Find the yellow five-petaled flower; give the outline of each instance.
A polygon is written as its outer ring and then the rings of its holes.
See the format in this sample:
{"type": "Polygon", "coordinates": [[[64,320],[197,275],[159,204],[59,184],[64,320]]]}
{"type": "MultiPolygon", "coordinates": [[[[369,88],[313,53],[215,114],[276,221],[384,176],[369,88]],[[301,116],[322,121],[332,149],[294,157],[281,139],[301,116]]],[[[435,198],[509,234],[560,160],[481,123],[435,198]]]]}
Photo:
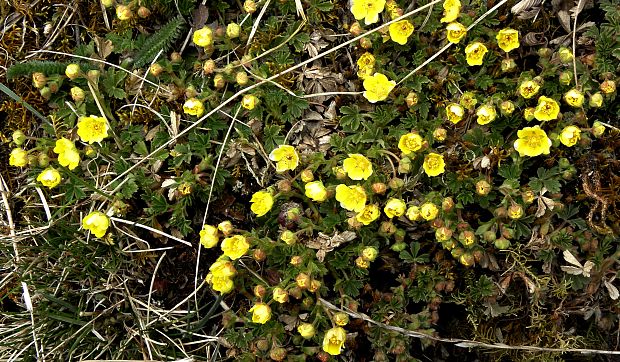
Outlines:
{"type": "Polygon", "coordinates": [[[391,39],[395,42],[402,45],[406,44],[409,37],[414,31],[414,26],[407,20],[403,20],[393,23],[389,27],[389,34],[391,39]]]}
{"type": "Polygon", "coordinates": [[[325,201],[327,197],[327,191],[322,181],[313,181],[305,184],[305,195],[314,201],[319,202],[325,201]]]}
{"type": "Polygon", "coordinates": [[[252,313],[252,322],[262,324],[264,324],[271,319],[271,309],[268,304],[262,303],[257,303],[248,311],[252,313]]]}
{"type": "Polygon", "coordinates": [[[374,204],[369,204],[371,205],[366,205],[356,216],[356,220],[365,225],[368,225],[375,220],[379,218],[380,214],[379,208],[378,206],[374,204]]]}
{"type": "Polygon", "coordinates": [[[110,220],[104,213],[97,211],[93,211],[83,218],[82,223],[83,228],[92,232],[96,237],[101,238],[104,236],[110,224],[110,220]]]}
{"type": "Polygon", "coordinates": [[[61,182],[62,178],[60,174],[55,168],[49,167],[41,172],[37,177],[37,181],[41,182],[45,186],[50,188],[50,189],[56,186],[61,182]]]}
{"type": "Polygon", "coordinates": [[[200,238],[200,242],[204,248],[212,248],[218,244],[219,238],[219,233],[218,228],[211,225],[205,224],[203,228],[199,233],[200,238]]]}
{"type": "Polygon", "coordinates": [[[328,330],[325,335],[323,340],[322,349],[331,355],[339,355],[344,344],[346,340],[346,332],[343,328],[339,327],[335,327],[328,330]]]}
{"type": "Polygon", "coordinates": [[[9,165],[17,167],[23,167],[27,165],[28,163],[28,155],[27,151],[21,148],[14,148],[11,152],[9,158],[9,165]]]}
{"type": "Polygon", "coordinates": [[[519,47],[519,34],[517,30],[509,28],[501,29],[496,36],[497,41],[500,48],[506,52],[509,52],[519,47]]]}
{"type": "Polygon", "coordinates": [[[234,235],[234,236],[226,238],[222,241],[221,246],[224,255],[228,257],[233,260],[239,259],[241,257],[248,251],[250,246],[245,237],[241,235],[234,235]]]}
{"type": "Polygon", "coordinates": [[[369,102],[374,103],[387,99],[389,94],[396,85],[396,82],[387,78],[384,74],[380,73],[375,73],[374,75],[366,77],[363,82],[364,90],[363,95],[369,102]]]}
{"type": "Polygon", "coordinates": [[[469,43],[465,49],[467,63],[471,66],[478,65],[482,65],[484,57],[488,50],[486,46],[479,42],[469,43]]]}
{"type": "Polygon", "coordinates": [[[552,141],[548,138],[546,133],[538,125],[531,127],[525,127],[517,132],[518,138],[515,142],[514,145],[515,150],[518,151],[521,156],[527,156],[532,157],[544,154],[549,154],[552,141]]]}
{"type": "Polygon", "coordinates": [[[558,117],[560,109],[559,104],[553,99],[543,96],[538,98],[538,103],[534,112],[534,116],[537,120],[541,121],[545,121],[554,120],[558,117]]]}
{"type": "Polygon", "coordinates": [[[364,156],[360,154],[348,154],[349,157],[344,160],[343,165],[343,169],[352,180],[366,180],[372,175],[373,171],[372,165],[370,161],[364,156]]]}
{"type": "Polygon", "coordinates": [[[265,215],[269,211],[270,211],[272,207],[274,202],[273,197],[270,192],[266,191],[259,191],[254,193],[250,201],[252,203],[251,207],[251,211],[255,213],[259,217],[265,215]]]}
{"type": "Polygon", "coordinates": [[[335,197],[336,199],[344,209],[351,211],[359,212],[363,210],[365,206],[367,197],[364,189],[360,185],[349,186],[341,184],[336,187],[336,192],[335,197]]]}
{"type": "Polygon", "coordinates": [[[269,155],[269,159],[276,162],[276,172],[280,173],[289,170],[294,170],[298,166],[299,162],[299,157],[294,147],[289,145],[281,145],[272,151],[269,155]]]}
{"type": "Polygon", "coordinates": [[[401,136],[399,140],[398,147],[404,155],[408,155],[412,153],[420,150],[424,145],[424,141],[422,137],[417,133],[408,133],[401,136]]]}
{"type": "Polygon", "coordinates": [[[461,23],[455,22],[451,22],[446,26],[446,30],[447,36],[448,41],[455,44],[460,42],[461,39],[465,36],[467,32],[467,28],[463,25],[461,23]]]}
{"type": "Polygon", "coordinates": [[[375,23],[379,20],[379,15],[384,9],[386,1],[384,0],[353,0],[351,10],[356,20],[365,19],[365,24],[368,25],[375,23]]]}
{"type": "Polygon", "coordinates": [[[568,147],[574,146],[580,139],[581,130],[575,126],[571,125],[564,128],[559,135],[559,139],[561,143],[568,147]]]}
{"type": "Polygon", "coordinates": [[[63,138],[57,140],[54,147],[53,151],[58,154],[58,162],[63,166],[67,167],[71,170],[75,169],[79,163],[80,157],[76,147],[74,143],[70,140],[63,137],[63,138]]]}
{"type": "Polygon", "coordinates": [[[91,144],[95,142],[100,142],[109,135],[107,132],[109,128],[106,118],[92,115],[89,117],[79,117],[77,125],[77,133],[83,142],[87,142],[91,144]]]}
{"type": "Polygon", "coordinates": [[[423,168],[425,172],[428,176],[437,176],[445,172],[445,162],[443,156],[439,154],[435,153],[430,153],[425,156],[424,162],[423,164],[423,168]]]}
{"type": "Polygon", "coordinates": [[[460,13],[461,5],[460,0],[445,0],[443,4],[443,10],[444,8],[443,17],[439,20],[444,23],[450,23],[457,19],[460,13]]]}

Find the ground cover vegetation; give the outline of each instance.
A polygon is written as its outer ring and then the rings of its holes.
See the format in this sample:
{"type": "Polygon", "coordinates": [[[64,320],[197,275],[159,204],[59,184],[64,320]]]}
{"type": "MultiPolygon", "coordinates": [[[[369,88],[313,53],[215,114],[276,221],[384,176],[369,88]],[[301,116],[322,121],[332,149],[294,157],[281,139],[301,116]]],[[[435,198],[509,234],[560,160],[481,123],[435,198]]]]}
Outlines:
{"type": "Polygon", "coordinates": [[[617,159],[620,107],[616,89],[620,68],[620,4],[614,1],[302,0],[191,1],[187,0],[16,1],[1,1],[0,127],[1,147],[0,359],[5,360],[142,360],[407,361],[444,360],[511,361],[616,360],[620,338],[618,288],[620,163],[617,159]]]}

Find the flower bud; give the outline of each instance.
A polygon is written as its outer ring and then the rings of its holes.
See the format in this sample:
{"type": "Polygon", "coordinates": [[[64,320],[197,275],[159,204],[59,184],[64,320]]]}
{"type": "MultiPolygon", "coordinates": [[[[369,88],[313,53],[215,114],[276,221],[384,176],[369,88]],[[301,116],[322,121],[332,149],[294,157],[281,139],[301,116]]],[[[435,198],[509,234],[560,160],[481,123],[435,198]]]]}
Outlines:
{"type": "Polygon", "coordinates": [[[349,31],[353,36],[359,36],[362,32],[362,28],[359,22],[356,21],[350,26],[349,31]]]}
{"type": "Polygon", "coordinates": [[[570,84],[572,79],[572,75],[571,73],[567,71],[563,71],[562,73],[561,71],[559,78],[559,82],[563,85],[568,85],[570,84]]]}
{"type": "Polygon", "coordinates": [[[411,170],[412,165],[411,164],[411,159],[410,159],[407,157],[403,157],[399,162],[398,168],[398,172],[402,174],[406,174],[410,172],[411,170]]]}
{"type": "Polygon", "coordinates": [[[255,1],[253,0],[246,0],[243,5],[244,11],[249,14],[250,14],[254,13],[257,9],[257,5],[255,1]]]}
{"type": "Polygon", "coordinates": [[[598,108],[602,106],[603,101],[603,97],[601,93],[599,92],[596,93],[590,96],[589,102],[589,106],[594,108],[598,108]]]}
{"type": "Polygon", "coordinates": [[[443,226],[442,226],[435,231],[435,236],[437,241],[442,242],[446,241],[451,239],[453,232],[450,228],[443,226]]]}
{"type": "Polygon", "coordinates": [[[288,245],[292,245],[296,243],[297,239],[297,237],[295,233],[289,230],[286,230],[281,233],[280,238],[283,241],[288,245]]]}
{"type": "Polygon", "coordinates": [[[231,221],[226,220],[219,223],[217,227],[220,232],[225,236],[230,236],[232,233],[234,229],[233,225],[232,225],[231,221]]]}
{"type": "Polygon", "coordinates": [[[370,266],[370,262],[366,260],[362,259],[364,258],[360,256],[361,257],[357,257],[355,261],[356,266],[361,269],[368,269],[370,266]]]}
{"type": "Polygon", "coordinates": [[[514,103],[510,101],[503,101],[500,105],[500,110],[502,115],[507,116],[509,116],[514,112],[515,108],[514,103]]]}
{"type": "Polygon", "coordinates": [[[241,28],[238,24],[234,23],[229,23],[226,29],[226,33],[227,37],[231,39],[239,37],[241,29],[241,28]]]}
{"type": "Polygon", "coordinates": [[[549,48],[545,47],[543,48],[539,48],[537,52],[540,58],[548,58],[552,55],[553,51],[549,48]]]}
{"type": "Polygon", "coordinates": [[[447,137],[447,130],[443,128],[436,128],[433,132],[433,137],[436,141],[443,142],[447,137]]]}
{"type": "Polygon", "coordinates": [[[269,354],[270,358],[275,361],[278,362],[284,361],[286,359],[287,353],[286,349],[282,347],[272,347],[269,354]]]}
{"type": "Polygon", "coordinates": [[[301,323],[297,328],[298,333],[305,339],[309,339],[312,338],[315,334],[315,329],[313,325],[309,323],[301,323]]]}
{"type": "Polygon", "coordinates": [[[333,168],[332,171],[335,175],[338,180],[342,181],[347,179],[347,174],[341,166],[337,166],[333,168]]]}
{"type": "Polygon", "coordinates": [[[51,97],[52,93],[49,87],[45,86],[47,87],[44,87],[39,90],[40,94],[45,100],[49,100],[51,97]]]}
{"type": "Polygon", "coordinates": [[[291,186],[292,186],[290,181],[286,179],[284,179],[277,182],[277,188],[279,192],[283,193],[290,192],[291,190],[291,186]]]}
{"type": "Polygon", "coordinates": [[[78,64],[73,63],[68,65],[67,66],[65,70],[65,74],[69,79],[73,80],[77,78],[80,74],[81,72],[80,68],[78,64]]]}
{"type": "Polygon", "coordinates": [[[601,123],[599,121],[595,121],[592,127],[592,133],[595,137],[599,138],[600,137],[604,134],[605,130],[605,126],[601,123]]]}
{"type": "Polygon", "coordinates": [[[465,251],[462,247],[456,247],[452,249],[451,250],[451,254],[454,258],[458,259],[465,251]]]}
{"type": "Polygon", "coordinates": [[[508,209],[508,216],[512,219],[517,220],[515,219],[520,219],[524,214],[524,212],[523,207],[519,204],[513,203],[508,209]]]}
{"type": "Polygon", "coordinates": [[[496,239],[494,243],[494,245],[497,249],[501,250],[505,250],[509,248],[510,246],[510,241],[507,239],[503,237],[499,237],[501,238],[496,239]]]}
{"type": "Polygon", "coordinates": [[[572,52],[569,48],[563,47],[562,46],[559,50],[558,54],[561,62],[565,64],[569,63],[573,61],[573,56],[572,52]]]}
{"type": "Polygon", "coordinates": [[[113,0],[101,0],[101,4],[105,7],[107,8],[112,7],[115,3],[115,1],[113,0]]]}
{"type": "Polygon", "coordinates": [[[265,287],[262,285],[257,285],[253,288],[253,292],[256,297],[261,299],[265,297],[267,291],[265,287]]]}
{"type": "Polygon", "coordinates": [[[524,110],[524,118],[529,122],[533,120],[534,118],[535,108],[531,107],[529,107],[524,110]]]}
{"type": "Polygon", "coordinates": [[[534,201],[536,197],[535,193],[531,190],[530,189],[526,189],[521,191],[521,196],[523,200],[526,204],[530,204],[534,201]]]}
{"type": "Polygon", "coordinates": [[[46,84],[47,83],[47,79],[46,75],[40,72],[36,72],[32,73],[32,78],[33,84],[35,88],[39,89],[43,88],[46,84]]]}
{"type": "Polygon", "coordinates": [[[496,236],[497,236],[496,232],[491,230],[488,230],[483,233],[483,240],[487,242],[493,242],[496,240],[496,236]]]}
{"type": "Polygon", "coordinates": [[[265,251],[261,249],[255,249],[253,252],[253,257],[256,261],[260,262],[265,260],[267,255],[265,251]]]}
{"type": "Polygon", "coordinates": [[[386,191],[387,190],[387,186],[383,183],[382,182],[379,182],[372,184],[371,188],[374,194],[383,195],[386,191]]]}
{"type": "Polygon", "coordinates": [[[50,90],[51,93],[53,94],[57,93],[59,89],[59,85],[58,82],[54,81],[50,81],[49,83],[48,81],[48,86],[50,90]]]}
{"type": "Polygon", "coordinates": [[[516,70],[517,66],[515,60],[511,58],[509,59],[503,59],[501,63],[501,71],[504,73],[509,73],[515,70],[516,70]]]}
{"type": "Polygon", "coordinates": [[[85,155],[89,158],[95,158],[97,154],[96,150],[90,145],[87,145],[84,150],[85,155]]]}
{"type": "Polygon", "coordinates": [[[70,91],[71,96],[74,102],[82,102],[85,98],[85,92],[79,87],[72,87],[70,91]]]}
{"type": "Polygon", "coordinates": [[[308,291],[314,293],[318,291],[321,285],[321,282],[317,280],[312,280],[310,283],[309,288],[308,286],[308,291]]]}
{"type": "Polygon", "coordinates": [[[615,81],[611,80],[605,80],[600,86],[600,90],[605,94],[611,94],[615,92],[616,90],[616,86],[615,81]]]}
{"type": "Polygon", "coordinates": [[[302,289],[306,289],[310,286],[311,280],[310,276],[308,274],[304,273],[300,273],[295,278],[297,286],[302,289]]]}
{"type": "Polygon", "coordinates": [[[156,77],[158,77],[164,70],[163,66],[158,63],[155,63],[151,65],[149,69],[150,74],[156,77]]]}
{"type": "Polygon", "coordinates": [[[475,186],[476,192],[479,195],[484,196],[489,194],[492,188],[490,184],[485,180],[481,180],[477,182],[475,186]]]}
{"type": "Polygon", "coordinates": [[[474,257],[471,253],[465,252],[459,258],[459,262],[463,265],[469,267],[473,265],[475,261],[474,257]]]}
{"type": "Polygon", "coordinates": [[[215,88],[217,89],[221,89],[225,87],[226,82],[223,75],[221,74],[217,74],[214,76],[213,83],[215,88]]]}
{"type": "Polygon", "coordinates": [[[395,233],[397,229],[395,225],[390,221],[386,221],[382,222],[379,229],[379,233],[385,235],[391,235],[395,233]]]}
{"type": "Polygon", "coordinates": [[[17,130],[13,132],[12,137],[13,142],[18,146],[20,146],[24,144],[27,138],[25,134],[20,130],[17,130]]]}
{"type": "Polygon", "coordinates": [[[215,69],[216,65],[214,60],[210,59],[209,59],[205,61],[203,65],[203,71],[205,75],[209,75],[213,73],[215,69]]]}
{"type": "Polygon", "coordinates": [[[353,216],[347,219],[347,223],[350,229],[355,230],[359,230],[363,225],[358,219],[357,221],[357,217],[353,216]]]}
{"type": "Polygon", "coordinates": [[[452,197],[447,197],[442,200],[442,210],[445,212],[449,212],[453,209],[455,205],[454,201],[452,197]]]}
{"type": "Polygon", "coordinates": [[[258,98],[252,94],[247,94],[243,96],[241,104],[242,107],[248,110],[253,110],[258,102],[258,98]]]}
{"type": "Polygon", "coordinates": [[[398,178],[393,178],[389,181],[388,186],[393,190],[397,190],[401,189],[404,185],[404,181],[402,179],[398,178]]]}
{"type": "Polygon", "coordinates": [[[236,83],[241,86],[248,84],[249,80],[249,78],[246,72],[242,71],[240,71],[236,73],[235,78],[236,83]]]}
{"type": "Polygon", "coordinates": [[[470,91],[467,91],[462,94],[459,101],[461,106],[469,110],[470,110],[474,109],[478,101],[474,93],[470,91]]]}
{"type": "Polygon", "coordinates": [[[275,287],[273,291],[273,299],[277,302],[282,304],[288,301],[288,295],[287,291],[279,287],[275,287]]]}
{"type": "Polygon", "coordinates": [[[342,312],[338,312],[333,315],[333,320],[335,324],[339,326],[343,326],[347,325],[349,321],[349,317],[346,313],[342,312]]]}
{"type": "Polygon", "coordinates": [[[302,182],[306,183],[311,182],[314,180],[314,176],[312,170],[308,169],[306,169],[301,172],[301,178],[302,182]]]}
{"type": "Polygon", "coordinates": [[[412,107],[416,105],[417,105],[419,99],[417,93],[413,92],[409,92],[405,99],[407,106],[411,108],[412,107]]]}
{"type": "Polygon", "coordinates": [[[466,230],[459,233],[458,239],[464,246],[468,247],[474,244],[477,240],[477,239],[474,232],[470,230],[466,230]]]}
{"type": "Polygon", "coordinates": [[[47,154],[45,153],[39,153],[37,160],[39,166],[44,168],[48,166],[49,164],[49,158],[47,154]]]}
{"type": "Polygon", "coordinates": [[[303,291],[298,286],[294,286],[294,287],[288,290],[289,296],[298,300],[303,296],[303,291]]]}
{"type": "Polygon", "coordinates": [[[88,81],[94,84],[97,84],[100,76],[100,72],[101,71],[97,70],[92,69],[94,70],[89,70],[87,73],[87,77],[88,81]]]}
{"type": "Polygon", "coordinates": [[[182,55],[178,52],[172,52],[170,55],[170,61],[173,63],[177,64],[182,62],[183,60],[183,59],[182,55]]]}
{"type": "Polygon", "coordinates": [[[151,13],[151,11],[147,8],[141,5],[137,11],[138,16],[143,19],[149,17],[151,13]]]}
{"type": "Polygon", "coordinates": [[[394,244],[389,248],[392,250],[396,252],[400,252],[404,250],[407,246],[407,244],[403,242],[398,242],[394,244]]]}
{"type": "Polygon", "coordinates": [[[374,247],[365,247],[362,251],[361,253],[361,257],[365,260],[371,262],[375,260],[378,255],[378,250],[374,247]]]}
{"type": "Polygon", "coordinates": [[[397,229],[393,236],[394,236],[394,239],[397,243],[405,241],[404,240],[406,235],[406,231],[403,229],[397,229]]]}
{"type": "Polygon", "coordinates": [[[296,267],[300,266],[302,264],[303,260],[301,256],[296,256],[298,255],[291,257],[290,264],[296,267]]]}
{"type": "Polygon", "coordinates": [[[365,37],[364,37],[362,38],[361,38],[359,42],[360,42],[360,46],[364,49],[370,49],[372,46],[372,42],[369,38],[365,37]]]}
{"type": "Polygon", "coordinates": [[[130,7],[126,5],[117,5],[116,10],[116,15],[119,20],[124,21],[130,20],[133,16],[133,14],[130,7]]]}

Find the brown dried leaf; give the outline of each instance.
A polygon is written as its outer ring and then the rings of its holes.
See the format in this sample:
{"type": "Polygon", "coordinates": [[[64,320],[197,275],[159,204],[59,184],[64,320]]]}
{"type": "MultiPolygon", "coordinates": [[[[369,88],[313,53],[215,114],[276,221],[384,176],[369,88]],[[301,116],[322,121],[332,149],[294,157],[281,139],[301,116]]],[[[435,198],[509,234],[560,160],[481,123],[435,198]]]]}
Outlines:
{"type": "Polygon", "coordinates": [[[318,249],[317,254],[317,259],[322,263],[327,252],[331,252],[335,248],[339,246],[344,243],[354,240],[358,236],[353,232],[349,231],[345,231],[341,233],[336,231],[332,236],[325,234],[320,232],[317,238],[310,239],[306,242],[306,246],[313,249],[318,249]]]}

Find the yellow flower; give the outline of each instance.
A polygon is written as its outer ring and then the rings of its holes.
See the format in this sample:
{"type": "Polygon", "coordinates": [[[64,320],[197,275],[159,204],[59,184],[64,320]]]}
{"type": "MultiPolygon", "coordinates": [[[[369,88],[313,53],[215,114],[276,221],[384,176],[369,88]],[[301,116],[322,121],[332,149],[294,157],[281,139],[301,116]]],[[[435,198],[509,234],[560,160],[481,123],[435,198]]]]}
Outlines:
{"type": "Polygon", "coordinates": [[[465,36],[467,32],[467,28],[463,25],[460,23],[456,22],[452,22],[446,26],[447,36],[448,41],[455,44],[460,42],[461,39],[465,36]]]}
{"type": "Polygon", "coordinates": [[[391,39],[395,42],[399,44],[404,45],[407,43],[408,37],[412,34],[414,30],[414,26],[407,20],[403,20],[390,24],[389,29],[389,34],[391,39]]]}
{"type": "Polygon", "coordinates": [[[464,110],[462,106],[456,103],[450,103],[446,108],[446,113],[448,120],[454,124],[456,124],[460,121],[461,121],[464,115],[464,110]]]}
{"type": "Polygon", "coordinates": [[[77,125],[77,133],[83,142],[87,142],[91,144],[95,142],[100,142],[109,135],[107,133],[109,127],[107,121],[104,117],[100,117],[92,115],[89,117],[79,117],[77,125]]]}
{"type": "Polygon", "coordinates": [[[239,259],[242,256],[247,252],[250,246],[245,237],[241,235],[237,235],[223,239],[221,247],[223,254],[233,260],[239,259]]]}
{"type": "Polygon", "coordinates": [[[406,212],[406,216],[409,220],[414,221],[416,221],[420,219],[421,218],[420,209],[419,207],[414,205],[409,207],[406,212]]]}
{"type": "Polygon", "coordinates": [[[259,191],[254,193],[250,201],[252,203],[251,207],[251,211],[255,213],[259,217],[264,215],[271,210],[274,202],[273,197],[270,192],[264,191],[259,191]]]}
{"type": "Polygon", "coordinates": [[[547,136],[544,130],[543,130],[537,125],[533,127],[525,127],[517,132],[518,138],[514,144],[514,148],[518,151],[521,156],[527,156],[532,157],[544,154],[549,154],[552,141],[547,136]]]}
{"type": "Polygon", "coordinates": [[[519,219],[524,215],[524,211],[522,206],[518,204],[512,204],[508,209],[508,216],[512,219],[519,219]]]}
{"type": "Polygon", "coordinates": [[[485,125],[492,122],[496,117],[497,113],[494,107],[489,105],[481,105],[483,106],[479,107],[476,113],[477,117],[477,123],[481,125],[485,125]]]}
{"type": "Polygon", "coordinates": [[[375,260],[378,255],[378,250],[374,247],[365,247],[362,251],[361,253],[361,257],[365,260],[371,262],[375,260]]]}
{"type": "Polygon", "coordinates": [[[280,173],[289,170],[294,170],[298,166],[299,162],[299,157],[294,147],[289,145],[281,145],[272,151],[269,156],[270,160],[275,161],[276,163],[276,172],[280,173]]]}
{"type": "Polygon", "coordinates": [[[385,4],[385,0],[353,0],[352,3],[351,11],[357,21],[358,20],[365,19],[365,24],[368,25],[375,23],[379,20],[379,14],[384,10],[385,4]]]}
{"type": "Polygon", "coordinates": [[[374,103],[385,100],[388,96],[392,89],[396,86],[396,82],[388,79],[384,74],[380,73],[376,73],[373,75],[365,78],[363,82],[363,86],[365,90],[363,93],[363,95],[369,102],[374,103]]]}
{"type": "Polygon", "coordinates": [[[483,44],[479,42],[469,43],[465,49],[467,63],[471,66],[478,65],[482,65],[484,56],[488,51],[487,47],[483,44]]]}
{"type": "Polygon", "coordinates": [[[41,182],[44,186],[49,187],[50,189],[58,185],[62,179],[62,178],[59,172],[55,169],[50,167],[44,170],[38,175],[37,180],[37,181],[41,182]]]}
{"type": "Polygon", "coordinates": [[[519,47],[519,35],[518,31],[510,28],[506,28],[499,31],[496,37],[499,47],[506,52],[509,52],[519,47]]]}
{"type": "Polygon", "coordinates": [[[564,100],[571,106],[577,108],[582,106],[584,101],[584,95],[579,90],[573,88],[573,89],[569,90],[564,96],[564,100]]]}
{"type": "Polygon", "coordinates": [[[406,209],[406,205],[404,201],[400,199],[392,198],[387,201],[387,202],[384,208],[384,211],[386,215],[390,218],[397,217],[404,215],[406,209]]]}
{"type": "Polygon", "coordinates": [[[366,205],[356,216],[356,220],[360,222],[365,225],[368,225],[375,220],[379,218],[380,214],[379,208],[378,206],[374,204],[369,204],[371,205],[366,205]]]}
{"type": "Polygon", "coordinates": [[[423,168],[425,172],[428,176],[436,176],[441,174],[445,172],[445,164],[443,156],[439,154],[435,153],[430,153],[425,156],[424,162],[423,164],[423,168]]]}
{"type": "Polygon", "coordinates": [[[522,82],[519,86],[519,92],[522,97],[527,99],[531,98],[539,92],[540,86],[537,82],[530,80],[529,80],[522,82]]]}
{"type": "Polygon", "coordinates": [[[423,138],[417,133],[407,133],[409,134],[402,135],[399,140],[398,147],[404,155],[412,154],[410,153],[418,151],[423,147],[424,142],[423,138]]]}
{"type": "Polygon", "coordinates": [[[341,184],[336,187],[336,192],[335,197],[336,199],[344,209],[351,211],[359,212],[363,210],[365,206],[366,202],[366,194],[364,190],[361,186],[357,185],[352,186],[348,186],[341,184]]]}
{"type": "Polygon", "coordinates": [[[439,20],[444,23],[450,23],[454,21],[459,15],[461,7],[461,2],[458,0],[444,0],[443,7],[444,10],[443,17],[439,20]]]}
{"type": "Polygon", "coordinates": [[[534,115],[535,118],[540,121],[547,121],[557,119],[559,112],[560,108],[557,102],[550,98],[543,96],[538,98],[538,103],[535,110],[534,115]]]}
{"type": "Polygon", "coordinates": [[[101,238],[104,236],[110,224],[110,220],[104,213],[97,211],[93,211],[83,218],[82,223],[83,228],[92,232],[96,237],[101,238]]]}
{"type": "Polygon", "coordinates": [[[221,276],[217,276],[212,273],[208,273],[205,279],[207,283],[211,286],[212,289],[219,292],[223,294],[229,293],[234,287],[234,283],[232,279],[228,277],[221,276]]]}
{"type": "Polygon", "coordinates": [[[439,212],[439,208],[435,205],[432,203],[427,202],[427,203],[422,204],[420,208],[420,215],[423,219],[428,221],[432,220],[436,218],[439,212]]]}
{"type": "Polygon", "coordinates": [[[357,61],[358,71],[357,76],[364,80],[366,77],[371,76],[374,72],[375,61],[375,57],[369,52],[365,52],[357,61]]]}
{"type": "Polygon", "coordinates": [[[343,162],[343,169],[352,180],[366,180],[372,175],[373,171],[371,162],[364,156],[360,154],[349,154],[347,158],[343,162]]]}
{"type": "Polygon", "coordinates": [[[271,308],[267,304],[263,303],[257,303],[248,311],[253,313],[252,316],[252,322],[262,324],[264,324],[271,319],[271,308]]]}
{"type": "Polygon", "coordinates": [[[200,238],[200,243],[206,248],[212,248],[217,245],[219,240],[218,229],[211,225],[204,225],[203,229],[199,232],[200,238]]]}
{"type": "Polygon", "coordinates": [[[79,163],[80,159],[79,154],[75,145],[72,141],[63,137],[63,138],[57,140],[54,147],[53,151],[59,155],[58,160],[61,165],[67,167],[71,170],[75,169],[79,163]]]}
{"type": "Polygon", "coordinates": [[[15,148],[11,151],[9,159],[9,165],[17,167],[23,167],[27,165],[28,163],[28,152],[20,148],[15,148]]]}
{"type": "Polygon", "coordinates": [[[204,106],[203,102],[196,98],[191,98],[187,100],[186,100],[183,106],[183,110],[185,114],[193,115],[199,117],[204,113],[204,106]]]}
{"type": "Polygon", "coordinates": [[[245,95],[243,96],[241,104],[243,108],[250,110],[254,109],[256,105],[258,100],[256,96],[249,94],[250,95],[245,95]]]}
{"type": "Polygon", "coordinates": [[[65,74],[69,79],[73,80],[77,78],[80,73],[80,66],[77,64],[73,63],[68,65],[67,66],[65,70],[65,74]]]}
{"type": "Polygon", "coordinates": [[[327,191],[322,181],[314,181],[306,184],[305,187],[305,195],[314,201],[319,202],[326,200],[327,196],[327,191]]]}
{"type": "Polygon", "coordinates": [[[204,27],[195,31],[193,34],[193,41],[197,46],[206,47],[212,44],[213,42],[213,34],[212,30],[208,27],[204,27]]]}
{"type": "Polygon", "coordinates": [[[283,289],[279,287],[275,287],[273,291],[273,299],[279,303],[285,303],[287,300],[288,302],[288,293],[283,289]]]}
{"type": "Polygon", "coordinates": [[[315,329],[313,325],[309,323],[301,323],[297,328],[298,333],[305,339],[309,339],[313,337],[315,333],[315,329]]]}
{"type": "Polygon", "coordinates": [[[133,14],[130,7],[126,5],[118,5],[115,10],[116,10],[116,15],[119,20],[124,21],[129,20],[132,18],[133,14]]]}
{"type": "Polygon", "coordinates": [[[563,144],[568,147],[571,147],[575,145],[580,139],[580,135],[581,131],[578,127],[574,126],[571,125],[564,128],[561,132],[559,138],[562,144],[563,144]]]}
{"type": "Polygon", "coordinates": [[[288,230],[284,230],[280,235],[280,239],[286,243],[288,245],[293,245],[297,240],[297,234],[292,231],[288,230]]]}
{"type": "Polygon", "coordinates": [[[209,271],[216,277],[224,277],[231,278],[237,274],[236,268],[234,267],[233,263],[221,257],[213,263],[209,268],[209,271]]]}
{"type": "Polygon", "coordinates": [[[339,327],[335,327],[328,330],[325,335],[323,340],[322,349],[331,355],[339,355],[344,344],[346,340],[346,332],[343,328],[339,327]]]}

